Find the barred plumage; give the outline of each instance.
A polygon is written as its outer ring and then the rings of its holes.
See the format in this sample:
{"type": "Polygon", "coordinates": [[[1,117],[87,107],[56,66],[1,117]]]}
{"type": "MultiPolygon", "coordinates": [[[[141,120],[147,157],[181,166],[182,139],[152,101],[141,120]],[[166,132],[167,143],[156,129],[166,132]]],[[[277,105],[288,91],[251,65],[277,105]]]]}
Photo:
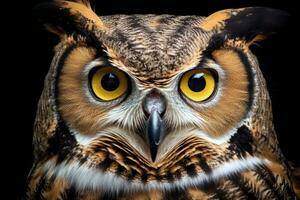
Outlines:
{"type": "Polygon", "coordinates": [[[218,12],[208,17],[161,15],[127,15],[97,16],[86,1],[82,2],[57,1],[40,5],[36,11],[40,18],[49,30],[60,36],[61,42],[55,49],[56,53],[45,81],[45,87],[39,103],[34,132],[34,165],[28,178],[27,199],[188,199],[297,199],[290,170],[279,148],[272,121],[271,104],[265,82],[256,59],[249,49],[250,45],[278,28],[286,14],[277,10],[265,8],[254,8],[230,9],[218,12]]]}

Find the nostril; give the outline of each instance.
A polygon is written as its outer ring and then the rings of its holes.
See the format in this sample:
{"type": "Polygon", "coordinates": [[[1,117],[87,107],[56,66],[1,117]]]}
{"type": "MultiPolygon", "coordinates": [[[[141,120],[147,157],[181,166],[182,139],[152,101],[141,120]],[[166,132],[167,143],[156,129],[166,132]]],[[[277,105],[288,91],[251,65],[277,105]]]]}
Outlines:
{"type": "Polygon", "coordinates": [[[166,111],[166,110],[165,108],[161,114],[160,112],[160,117],[163,117],[166,111]]]}
{"type": "Polygon", "coordinates": [[[160,110],[159,111],[159,112],[161,119],[164,115],[166,111],[166,106],[164,104],[164,108],[160,110]]]}
{"type": "Polygon", "coordinates": [[[164,96],[160,91],[156,89],[153,89],[144,97],[142,105],[144,114],[148,118],[153,110],[156,110],[160,115],[162,118],[165,113],[167,104],[166,100],[164,96]]]}
{"type": "Polygon", "coordinates": [[[150,113],[146,108],[145,110],[145,106],[143,106],[143,111],[147,119],[148,117],[149,119],[150,113]]]}

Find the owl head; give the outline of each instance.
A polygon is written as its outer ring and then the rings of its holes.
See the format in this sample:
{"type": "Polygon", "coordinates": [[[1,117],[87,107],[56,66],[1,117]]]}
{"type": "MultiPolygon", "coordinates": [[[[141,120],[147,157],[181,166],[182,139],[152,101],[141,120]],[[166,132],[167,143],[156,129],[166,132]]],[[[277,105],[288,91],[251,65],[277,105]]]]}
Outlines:
{"type": "Polygon", "coordinates": [[[256,7],[222,10],[207,17],[162,15],[124,15],[98,16],[86,2],[56,1],[39,5],[35,11],[47,29],[59,36],[61,41],[55,48],[55,55],[45,81],[45,86],[39,103],[35,125],[34,140],[34,148],[35,162],[50,176],[63,177],[82,188],[88,187],[113,190],[140,190],[158,188],[184,187],[249,168],[265,165],[271,168],[276,168],[278,173],[285,173],[272,122],[271,104],[264,79],[256,59],[249,49],[251,45],[278,30],[288,16],[283,12],[268,8],[256,7]]]}

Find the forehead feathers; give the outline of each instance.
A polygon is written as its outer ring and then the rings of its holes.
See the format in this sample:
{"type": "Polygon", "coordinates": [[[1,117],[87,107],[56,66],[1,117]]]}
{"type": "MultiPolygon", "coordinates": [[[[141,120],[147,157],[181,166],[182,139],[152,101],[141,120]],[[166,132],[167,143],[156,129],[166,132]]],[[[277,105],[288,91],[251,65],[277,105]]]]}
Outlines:
{"type": "Polygon", "coordinates": [[[208,17],[190,16],[154,15],[133,15],[97,16],[86,1],[79,1],[74,2],[66,1],[57,1],[42,4],[35,9],[39,18],[49,30],[57,34],[62,38],[75,34],[85,36],[93,39],[94,43],[100,43],[105,47],[109,57],[112,62],[126,71],[137,76],[137,78],[144,82],[157,84],[171,77],[183,67],[197,65],[200,59],[201,53],[216,35],[221,33],[225,36],[223,40],[232,39],[245,42],[246,46],[251,44],[263,35],[267,35],[279,29],[287,17],[286,13],[273,9],[258,7],[251,7],[239,9],[229,9],[220,11],[213,14],[208,17]]]}
{"type": "Polygon", "coordinates": [[[123,66],[133,74],[138,75],[138,80],[145,82],[150,82],[154,80],[159,81],[163,79],[169,78],[180,69],[198,62],[201,51],[207,44],[210,35],[197,26],[204,18],[195,16],[149,15],[133,15],[129,16],[121,15],[116,16],[110,16],[102,17],[102,19],[109,28],[102,34],[101,40],[103,44],[108,50],[108,54],[112,58],[112,62],[116,62],[120,65],[123,66]]]}

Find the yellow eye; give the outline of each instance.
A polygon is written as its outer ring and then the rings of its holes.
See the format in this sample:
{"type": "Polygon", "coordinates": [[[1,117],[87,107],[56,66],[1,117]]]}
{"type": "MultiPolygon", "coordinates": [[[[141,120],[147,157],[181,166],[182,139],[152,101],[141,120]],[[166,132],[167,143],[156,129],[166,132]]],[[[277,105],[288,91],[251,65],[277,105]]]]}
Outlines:
{"type": "Polygon", "coordinates": [[[128,88],[128,80],[125,74],[121,71],[116,68],[110,67],[101,67],[93,73],[91,74],[90,81],[91,88],[95,96],[102,100],[107,101],[113,100],[117,98],[122,96],[127,90],[128,88]]]}
{"type": "Polygon", "coordinates": [[[213,75],[209,70],[203,69],[197,69],[186,72],[181,79],[180,84],[180,89],[183,94],[190,99],[194,101],[200,102],[201,101],[207,100],[214,92],[216,84],[216,81],[213,75]]]}

